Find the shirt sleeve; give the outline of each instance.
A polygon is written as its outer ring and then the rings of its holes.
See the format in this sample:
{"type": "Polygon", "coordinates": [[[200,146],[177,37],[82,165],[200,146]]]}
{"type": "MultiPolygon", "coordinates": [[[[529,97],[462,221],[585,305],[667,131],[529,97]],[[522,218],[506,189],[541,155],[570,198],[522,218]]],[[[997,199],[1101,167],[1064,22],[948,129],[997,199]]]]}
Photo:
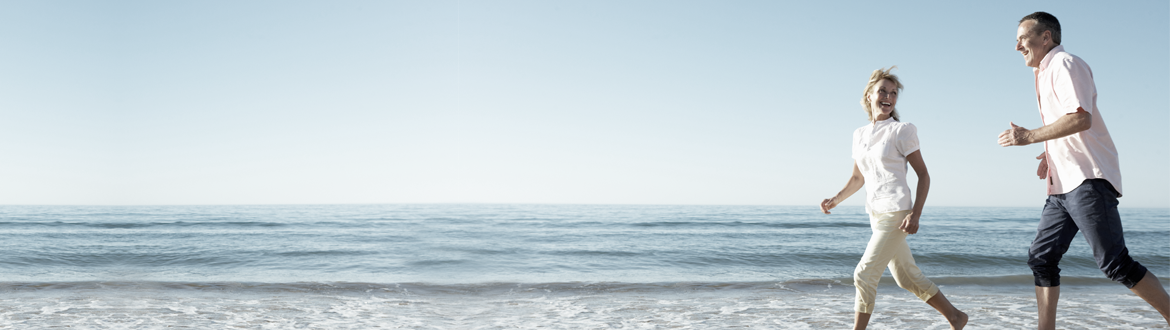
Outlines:
{"type": "Polygon", "coordinates": [[[859,159],[859,153],[861,152],[860,147],[858,144],[860,137],[862,129],[860,128],[855,130],[853,134],[853,138],[851,141],[851,158],[855,160],[859,159]]]}
{"type": "Polygon", "coordinates": [[[1063,59],[1053,76],[1053,86],[1059,105],[1059,111],[1066,113],[1075,113],[1079,107],[1092,114],[1094,109],[1093,103],[1096,93],[1091,70],[1087,64],[1078,58],[1070,56],[1063,59]]]}
{"type": "Polygon", "coordinates": [[[920,149],[919,140],[917,136],[917,129],[913,124],[907,123],[901,128],[900,128],[896,138],[896,147],[902,156],[906,156],[920,149]]]}

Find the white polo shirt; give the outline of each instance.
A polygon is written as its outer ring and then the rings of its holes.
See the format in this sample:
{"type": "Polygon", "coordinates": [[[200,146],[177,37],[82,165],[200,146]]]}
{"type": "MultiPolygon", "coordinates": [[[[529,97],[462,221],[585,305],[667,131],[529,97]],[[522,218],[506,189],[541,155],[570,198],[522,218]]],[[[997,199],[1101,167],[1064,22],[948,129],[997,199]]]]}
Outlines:
{"type": "Polygon", "coordinates": [[[906,178],[907,172],[907,155],[920,149],[916,128],[913,124],[899,122],[891,118],[873,123],[854,130],[852,157],[864,178],[867,196],[866,209],[868,213],[886,213],[912,209],[911,191],[906,178]]]}
{"type": "Polygon", "coordinates": [[[1066,114],[1075,113],[1079,107],[1091,115],[1091,129],[1044,142],[1049,167],[1047,186],[1047,195],[1064,194],[1076,188],[1086,179],[1106,179],[1120,195],[1122,191],[1118,153],[1096,104],[1097,95],[1091,69],[1082,59],[1064,51],[1063,46],[1056,46],[1044,57],[1038,68],[1034,69],[1038,105],[1044,125],[1050,125],[1066,114]]]}

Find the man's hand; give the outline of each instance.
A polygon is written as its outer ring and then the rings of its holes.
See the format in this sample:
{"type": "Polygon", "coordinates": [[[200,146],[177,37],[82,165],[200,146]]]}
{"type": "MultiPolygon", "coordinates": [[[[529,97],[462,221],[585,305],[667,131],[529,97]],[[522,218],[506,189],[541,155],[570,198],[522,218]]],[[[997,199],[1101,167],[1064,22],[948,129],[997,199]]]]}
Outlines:
{"type": "Polygon", "coordinates": [[[1002,146],[1006,147],[1009,146],[1020,146],[1027,145],[1032,143],[1032,132],[1029,130],[1018,126],[1013,123],[1009,123],[1011,128],[1005,131],[999,135],[998,143],[1002,146]]]}
{"type": "Polygon", "coordinates": [[[1049,166],[1046,160],[1046,152],[1042,152],[1036,159],[1040,160],[1038,167],[1037,174],[1040,179],[1046,179],[1047,177],[1049,166]]]}
{"type": "Polygon", "coordinates": [[[1078,107],[1076,112],[1070,113],[1062,116],[1052,123],[1033,130],[1029,130],[1018,126],[1013,123],[1009,123],[1011,128],[1005,131],[999,135],[998,143],[1004,147],[1017,145],[1021,146],[1061,138],[1090,129],[1092,125],[1092,115],[1082,108],[1078,107]]]}
{"type": "Polygon", "coordinates": [[[916,234],[918,230],[919,226],[919,218],[918,214],[912,212],[906,216],[899,227],[903,231],[909,234],[916,234]]]}

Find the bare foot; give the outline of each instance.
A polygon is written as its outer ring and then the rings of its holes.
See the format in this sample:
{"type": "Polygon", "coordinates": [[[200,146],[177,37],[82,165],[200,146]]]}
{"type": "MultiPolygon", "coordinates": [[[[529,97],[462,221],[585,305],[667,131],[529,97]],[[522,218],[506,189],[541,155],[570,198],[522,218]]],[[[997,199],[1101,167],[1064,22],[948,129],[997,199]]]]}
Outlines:
{"type": "Polygon", "coordinates": [[[951,326],[951,330],[960,330],[964,328],[968,321],[968,315],[960,311],[958,312],[960,316],[953,320],[948,320],[951,326]]]}

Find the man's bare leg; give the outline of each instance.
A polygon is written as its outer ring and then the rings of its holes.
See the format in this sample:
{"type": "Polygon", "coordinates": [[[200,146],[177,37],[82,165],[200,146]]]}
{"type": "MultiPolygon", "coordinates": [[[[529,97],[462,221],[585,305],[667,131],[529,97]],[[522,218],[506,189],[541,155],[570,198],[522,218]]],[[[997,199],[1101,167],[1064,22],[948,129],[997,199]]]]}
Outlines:
{"type": "Polygon", "coordinates": [[[968,320],[968,316],[954,307],[944,295],[940,292],[939,292],[925,302],[942,314],[947,320],[950,325],[952,330],[960,330],[964,328],[968,320]]]}
{"type": "Polygon", "coordinates": [[[1037,299],[1038,317],[1038,330],[1055,330],[1057,304],[1059,299],[1060,291],[1059,286],[1045,287],[1036,286],[1035,290],[1037,299]]]}
{"type": "Polygon", "coordinates": [[[1167,314],[1170,312],[1170,297],[1162,286],[1160,282],[1152,272],[1147,272],[1147,274],[1130,290],[1143,299],[1158,311],[1170,326],[1170,315],[1167,314]]]}
{"type": "Polygon", "coordinates": [[[870,318],[872,314],[868,313],[864,313],[856,312],[855,315],[855,319],[854,330],[865,330],[869,322],[870,318]]]}

